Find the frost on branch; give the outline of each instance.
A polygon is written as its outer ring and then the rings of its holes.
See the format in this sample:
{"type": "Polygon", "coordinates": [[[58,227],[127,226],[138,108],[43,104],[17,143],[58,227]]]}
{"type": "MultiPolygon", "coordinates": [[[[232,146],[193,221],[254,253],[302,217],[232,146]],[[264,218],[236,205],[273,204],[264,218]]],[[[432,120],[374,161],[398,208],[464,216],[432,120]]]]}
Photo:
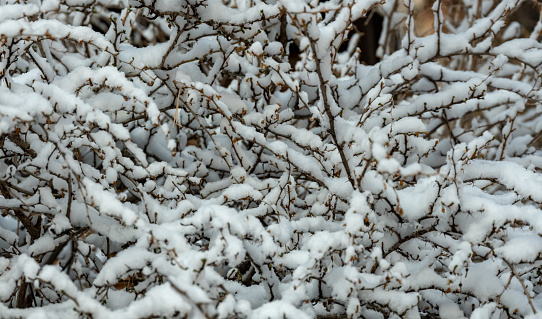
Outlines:
{"type": "Polygon", "coordinates": [[[540,78],[542,65],[541,22],[528,28],[517,19],[518,9],[535,4],[518,0],[437,0],[422,10],[416,0],[279,1],[219,0],[95,0],[0,0],[0,316],[10,318],[49,316],[57,318],[355,318],[535,318],[542,310],[542,187],[542,136],[540,78]],[[354,26],[370,15],[382,15],[384,22],[375,66],[359,62],[364,39],[354,26]]]}

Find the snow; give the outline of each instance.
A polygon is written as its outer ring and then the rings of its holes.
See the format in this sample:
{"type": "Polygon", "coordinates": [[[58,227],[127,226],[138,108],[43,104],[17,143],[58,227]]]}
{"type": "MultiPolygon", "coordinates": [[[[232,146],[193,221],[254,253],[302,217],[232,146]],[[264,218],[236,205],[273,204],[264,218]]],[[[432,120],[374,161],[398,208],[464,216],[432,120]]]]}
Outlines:
{"type": "Polygon", "coordinates": [[[105,191],[99,186],[87,179],[82,181],[88,193],[88,200],[92,201],[100,210],[100,211],[122,219],[127,225],[143,226],[143,221],[139,217],[136,212],[125,206],[113,195],[110,193],[105,191]]]}
{"type": "Polygon", "coordinates": [[[464,172],[464,178],[469,179],[475,178],[479,176],[479,172],[484,172],[484,176],[488,178],[494,178],[507,187],[507,188],[512,189],[520,196],[525,197],[531,197],[537,200],[542,200],[542,191],[536,185],[542,181],[542,175],[529,171],[517,164],[513,163],[506,163],[506,169],[503,168],[505,163],[499,162],[492,162],[481,160],[475,160],[463,168],[464,172]]]}
{"type": "Polygon", "coordinates": [[[438,190],[435,178],[428,178],[420,181],[416,186],[397,191],[403,213],[405,218],[412,220],[417,220],[427,215],[432,213],[429,208],[438,196],[438,190]]]}
{"type": "Polygon", "coordinates": [[[414,318],[437,316],[444,318],[536,317],[542,306],[538,270],[542,262],[542,211],[540,132],[540,72],[542,46],[536,39],[540,24],[525,34],[523,22],[508,17],[517,5],[516,0],[462,2],[452,20],[445,6],[440,13],[445,25],[439,32],[421,36],[407,30],[404,21],[414,15],[395,1],[262,1],[82,0],[28,2],[0,0],[0,313],[12,317],[45,318],[177,317],[196,318],[312,318],[330,315],[375,318],[414,318]],[[379,62],[372,66],[360,61],[359,49],[368,50],[363,38],[349,28],[359,17],[384,13],[384,33],[380,36],[379,62]],[[22,293],[34,295],[27,308],[21,308],[22,293]]]}
{"type": "Polygon", "coordinates": [[[534,262],[537,257],[542,251],[542,239],[538,236],[531,235],[525,234],[516,234],[514,232],[509,241],[504,245],[495,249],[495,253],[507,260],[514,263],[521,263],[525,262],[529,263],[534,262]]]}

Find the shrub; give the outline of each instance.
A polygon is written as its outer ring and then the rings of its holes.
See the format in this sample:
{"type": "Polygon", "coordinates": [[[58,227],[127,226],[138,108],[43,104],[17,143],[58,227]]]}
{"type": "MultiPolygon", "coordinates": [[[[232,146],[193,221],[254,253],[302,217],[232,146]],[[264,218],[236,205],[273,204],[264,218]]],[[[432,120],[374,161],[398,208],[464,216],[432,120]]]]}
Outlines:
{"type": "Polygon", "coordinates": [[[365,1],[153,0],[0,0],[0,129],[1,137],[0,188],[0,312],[2,317],[65,318],[307,318],[332,316],[354,318],[513,318],[534,317],[542,308],[540,272],[542,246],[541,105],[540,86],[542,22],[529,29],[513,18],[521,0],[438,0],[431,6],[428,29],[413,0],[365,1]],[[384,17],[375,66],[359,62],[364,39],[352,26],[372,14],[384,17]]]}

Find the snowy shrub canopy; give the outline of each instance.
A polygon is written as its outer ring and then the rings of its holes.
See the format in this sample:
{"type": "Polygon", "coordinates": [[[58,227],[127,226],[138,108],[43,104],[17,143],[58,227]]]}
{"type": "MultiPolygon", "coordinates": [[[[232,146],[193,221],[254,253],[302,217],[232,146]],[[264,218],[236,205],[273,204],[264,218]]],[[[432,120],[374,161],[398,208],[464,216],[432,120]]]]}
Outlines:
{"type": "Polygon", "coordinates": [[[325,318],[536,318],[542,311],[542,108],[541,78],[542,64],[542,21],[529,28],[513,17],[519,7],[538,10],[535,4],[518,0],[437,0],[429,6],[429,27],[422,33],[419,9],[414,0],[76,0],[0,0],[0,318],[325,318]],[[384,17],[375,66],[360,62],[365,39],[354,24],[373,15],[384,17]]]}

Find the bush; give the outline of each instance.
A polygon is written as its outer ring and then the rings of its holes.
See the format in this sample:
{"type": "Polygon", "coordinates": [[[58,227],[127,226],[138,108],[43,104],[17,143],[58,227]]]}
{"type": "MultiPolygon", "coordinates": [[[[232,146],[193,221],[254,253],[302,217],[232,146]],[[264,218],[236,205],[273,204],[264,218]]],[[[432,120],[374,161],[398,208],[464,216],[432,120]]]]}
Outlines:
{"type": "Polygon", "coordinates": [[[0,318],[321,318],[333,316],[345,318],[515,318],[534,317],[542,308],[542,184],[540,71],[542,67],[541,21],[529,28],[515,20],[521,0],[437,0],[423,16],[414,0],[365,1],[153,0],[0,0],[0,129],[1,137],[0,188],[0,318]],[[375,66],[360,63],[360,50],[370,47],[354,25],[371,14],[384,17],[375,66]]]}

